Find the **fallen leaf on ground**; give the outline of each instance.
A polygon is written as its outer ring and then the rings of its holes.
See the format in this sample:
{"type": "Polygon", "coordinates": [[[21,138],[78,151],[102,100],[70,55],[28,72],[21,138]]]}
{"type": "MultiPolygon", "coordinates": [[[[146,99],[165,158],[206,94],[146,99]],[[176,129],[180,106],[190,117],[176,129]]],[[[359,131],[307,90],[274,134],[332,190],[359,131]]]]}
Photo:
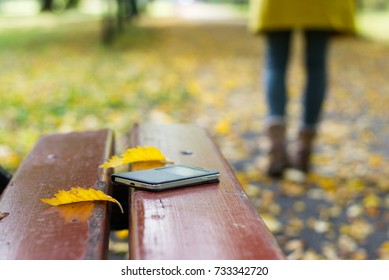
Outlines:
{"type": "Polygon", "coordinates": [[[379,211],[378,208],[379,208],[381,204],[381,200],[377,195],[373,194],[370,194],[363,199],[363,204],[365,208],[368,215],[371,216],[377,216],[379,211]]]}
{"type": "Polygon", "coordinates": [[[381,244],[378,250],[379,258],[379,259],[384,260],[389,260],[389,241],[385,241],[385,242],[381,244]]]}
{"type": "Polygon", "coordinates": [[[41,199],[41,201],[49,204],[55,206],[72,203],[90,201],[109,201],[117,204],[120,208],[122,213],[124,212],[122,207],[120,203],[115,199],[101,191],[102,190],[97,190],[92,188],[86,189],[79,187],[72,187],[69,191],[61,190],[56,193],[54,198],[41,199]]]}
{"type": "Polygon", "coordinates": [[[126,242],[110,241],[109,244],[109,251],[114,254],[124,254],[128,253],[128,243],[126,242]]]}
{"type": "Polygon", "coordinates": [[[305,184],[302,184],[290,181],[283,181],[281,184],[281,193],[286,196],[289,197],[298,197],[302,196],[306,194],[306,189],[304,185],[305,184]]]}
{"type": "Polygon", "coordinates": [[[340,233],[348,235],[353,238],[357,241],[361,243],[363,243],[366,239],[373,231],[374,230],[371,224],[367,221],[363,219],[357,219],[350,224],[344,225],[340,227],[340,233]]]}
{"type": "Polygon", "coordinates": [[[123,229],[125,230],[120,230],[115,232],[115,237],[120,240],[124,240],[128,239],[129,231],[128,229],[123,229]]]}
{"type": "Polygon", "coordinates": [[[264,222],[268,228],[272,233],[276,233],[281,231],[283,227],[283,226],[281,222],[277,220],[277,218],[271,215],[267,214],[266,214],[261,215],[261,216],[264,222]]]}

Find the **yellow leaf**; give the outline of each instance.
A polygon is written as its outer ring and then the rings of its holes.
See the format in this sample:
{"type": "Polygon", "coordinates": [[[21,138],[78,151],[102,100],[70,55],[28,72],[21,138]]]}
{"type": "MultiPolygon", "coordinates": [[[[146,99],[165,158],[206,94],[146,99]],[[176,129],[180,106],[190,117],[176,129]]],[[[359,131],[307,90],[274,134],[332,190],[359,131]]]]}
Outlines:
{"type": "Polygon", "coordinates": [[[380,249],[383,250],[388,251],[389,253],[389,241],[385,241],[385,242],[381,244],[380,249]]]}
{"type": "Polygon", "coordinates": [[[282,223],[274,216],[269,214],[262,214],[261,216],[264,222],[270,231],[273,233],[281,232],[283,228],[283,227],[282,223]]]}
{"type": "Polygon", "coordinates": [[[384,260],[389,260],[389,241],[385,241],[385,242],[381,244],[378,250],[379,254],[379,259],[384,260]]]}
{"type": "Polygon", "coordinates": [[[366,209],[366,214],[367,212],[368,216],[377,216],[379,213],[379,208],[381,204],[381,200],[377,195],[373,194],[370,194],[363,199],[363,204],[366,209]]]}
{"type": "Polygon", "coordinates": [[[374,154],[372,155],[370,155],[368,159],[368,164],[371,166],[375,167],[379,167],[383,165],[384,164],[384,160],[380,155],[374,154]]]}
{"type": "Polygon", "coordinates": [[[108,161],[101,165],[99,166],[102,168],[115,168],[124,165],[123,160],[123,158],[119,158],[117,155],[113,155],[108,161]]]}
{"type": "Polygon", "coordinates": [[[162,152],[155,147],[147,147],[149,146],[141,147],[139,146],[135,148],[130,148],[124,153],[119,157],[115,155],[108,160],[108,161],[98,167],[102,168],[115,168],[124,165],[133,163],[144,162],[168,162],[162,152]]]}
{"type": "Polygon", "coordinates": [[[128,239],[129,232],[128,229],[124,229],[126,230],[120,230],[115,232],[115,236],[117,239],[124,240],[128,239]]]}
{"type": "Polygon", "coordinates": [[[379,207],[381,203],[381,199],[376,195],[372,194],[370,194],[364,198],[363,201],[364,206],[367,208],[373,207],[374,208],[379,207]]]}
{"type": "Polygon", "coordinates": [[[161,151],[154,147],[135,147],[137,148],[133,148],[127,149],[127,150],[122,156],[124,163],[126,164],[138,162],[151,161],[164,161],[166,160],[164,155],[163,155],[161,151]]]}
{"type": "Polygon", "coordinates": [[[120,208],[122,213],[124,212],[122,207],[120,203],[115,199],[101,191],[102,190],[97,190],[92,188],[86,189],[79,187],[72,187],[69,191],[61,190],[56,193],[54,198],[41,199],[41,201],[49,204],[53,206],[79,202],[92,201],[109,201],[117,204],[120,208]]]}
{"type": "Polygon", "coordinates": [[[231,132],[231,120],[229,119],[224,119],[220,121],[216,124],[215,130],[218,134],[225,135],[230,134],[231,132]]]}
{"type": "Polygon", "coordinates": [[[84,201],[86,202],[81,202],[73,203],[69,204],[59,205],[55,207],[47,209],[47,213],[54,213],[54,212],[60,215],[67,223],[71,223],[75,221],[75,220],[80,221],[87,221],[91,216],[93,211],[94,205],[89,201],[84,201]]]}
{"type": "Polygon", "coordinates": [[[159,161],[145,161],[141,162],[138,162],[133,164],[131,168],[132,171],[140,170],[144,170],[149,169],[163,167],[165,164],[165,162],[159,161]]]}

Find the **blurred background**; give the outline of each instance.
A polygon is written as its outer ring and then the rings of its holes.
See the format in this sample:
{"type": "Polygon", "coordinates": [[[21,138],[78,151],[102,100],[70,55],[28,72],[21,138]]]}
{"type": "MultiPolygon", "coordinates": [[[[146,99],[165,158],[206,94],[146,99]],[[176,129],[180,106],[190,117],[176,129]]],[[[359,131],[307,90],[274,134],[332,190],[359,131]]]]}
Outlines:
{"type": "MultiPolygon", "coordinates": [[[[286,180],[273,181],[265,177],[262,171],[266,163],[267,142],[264,131],[263,117],[265,113],[262,90],[263,38],[249,33],[247,27],[248,1],[242,0],[0,0],[0,165],[13,174],[42,134],[110,128],[116,132],[118,143],[117,152],[121,153],[127,145],[125,136],[134,122],[146,121],[163,122],[193,122],[208,129],[235,170],[245,190],[290,259],[366,259],[389,258],[389,168],[389,141],[388,124],[389,90],[387,76],[389,68],[389,0],[357,0],[357,15],[358,36],[335,38],[330,56],[330,98],[326,106],[322,132],[314,158],[315,168],[308,185],[286,180]]],[[[295,120],[291,127],[291,133],[295,133],[299,109],[299,95],[305,78],[301,60],[301,39],[296,36],[293,52],[297,53],[291,65],[290,78],[291,113],[295,120]]]]}
{"type": "MultiPolygon", "coordinates": [[[[96,128],[108,126],[123,134],[134,121],[146,119],[155,110],[179,121],[196,121],[196,113],[187,114],[186,110],[195,111],[199,108],[184,108],[190,99],[197,98],[197,89],[203,95],[213,90],[203,89],[198,74],[192,72],[203,63],[202,52],[215,52],[214,56],[219,56],[217,49],[211,50],[213,43],[208,34],[195,38],[196,34],[186,34],[186,39],[191,40],[194,45],[187,44],[180,49],[188,48],[180,58],[172,51],[177,45],[167,46],[170,57],[166,57],[166,69],[162,69],[158,58],[161,46],[155,41],[166,35],[158,31],[169,24],[181,28],[188,22],[204,23],[212,26],[222,23],[243,27],[240,36],[246,37],[244,27],[249,6],[246,0],[20,0],[0,0],[0,56],[2,65],[0,87],[0,162],[4,167],[14,171],[39,136],[44,133],[96,128]],[[180,73],[169,67],[180,67],[180,73]],[[182,63],[172,62],[179,59],[182,63]],[[196,44],[203,49],[196,49],[196,44]]],[[[385,42],[389,42],[389,0],[358,0],[358,28],[361,36],[385,42]]],[[[225,59],[235,59],[234,52],[244,51],[245,46],[255,52],[261,44],[251,37],[252,42],[236,47],[225,59]]],[[[214,79],[219,79],[224,83],[235,83],[232,71],[227,71],[221,75],[211,74],[214,79]]],[[[242,69],[249,75],[255,76],[259,69],[242,69]]],[[[257,79],[253,78],[250,86],[256,87],[257,79]]],[[[205,66],[202,72],[212,71],[205,66]]],[[[223,30],[228,37],[230,30],[223,30]]],[[[227,37],[226,45],[231,43],[227,37]]],[[[225,44],[217,47],[226,48],[225,44]]]]}

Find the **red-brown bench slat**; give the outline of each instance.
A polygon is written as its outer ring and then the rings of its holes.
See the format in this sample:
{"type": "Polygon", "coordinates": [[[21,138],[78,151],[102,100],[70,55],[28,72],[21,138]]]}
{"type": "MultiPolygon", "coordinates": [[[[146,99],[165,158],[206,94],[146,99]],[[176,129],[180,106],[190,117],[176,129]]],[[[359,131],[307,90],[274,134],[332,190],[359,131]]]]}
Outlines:
{"type": "Polygon", "coordinates": [[[132,190],[129,211],[130,221],[129,259],[168,259],[172,260],[189,259],[247,260],[252,259],[284,259],[284,255],[270,232],[252,205],[237,179],[232,169],[206,131],[196,125],[184,124],[160,124],[142,123],[134,126],[132,130],[132,146],[154,146],[160,149],[165,156],[176,163],[215,169],[221,172],[220,182],[199,186],[190,187],[160,192],[151,192],[140,190],[132,190]]]}
{"type": "Polygon", "coordinates": [[[65,259],[106,259],[108,252],[109,230],[109,203],[93,203],[89,202],[70,204],[62,206],[51,206],[40,201],[41,198],[53,197],[58,190],[68,190],[72,187],[90,187],[101,190],[106,193],[110,193],[110,172],[97,167],[113,154],[114,150],[113,134],[111,130],[103,129],[103,130],[57,134],[42,136],[29,154],[20,166],[0,198],[0,211],[10,213],[7,217],[0,220],[0,259],[53,259],[58,260],[65,259]]]}

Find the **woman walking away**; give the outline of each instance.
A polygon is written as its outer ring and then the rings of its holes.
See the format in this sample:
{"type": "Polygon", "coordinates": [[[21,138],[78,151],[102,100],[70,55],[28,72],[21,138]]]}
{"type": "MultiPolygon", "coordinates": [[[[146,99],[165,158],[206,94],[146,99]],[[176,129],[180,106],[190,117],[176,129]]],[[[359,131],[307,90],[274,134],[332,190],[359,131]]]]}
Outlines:
{"type": "Polygon", "coordinates": [[[272,177],[281,177],[285,169],[290,166],[308,174],[310,168],[310,158],[314,140],[317,135],[320,118],[324,101],[326,97],[327,81],[327,73],[326,64],[329,41],[333,34],[355,33],[355,24],[354,13],[355,7],[354,0],[252,0],[249,21],[249,29],[256,34],[264,34],[266,41],[264,82],[266,101],[268,109],[266,121],[268,129],[268,136],[270,141],[269,164],[267,170],[267,174],[272,177]],[[298,134],[296,151],[292,157],[288,155],[286,143],[287,107],[288,98],[286,84],[286,76],[292,35],[295,30],[300,30],[304,33],[305,49],[305,66],[307,75],[306,84],[302,96],[302,106],[301,123],[298,134]]]}

